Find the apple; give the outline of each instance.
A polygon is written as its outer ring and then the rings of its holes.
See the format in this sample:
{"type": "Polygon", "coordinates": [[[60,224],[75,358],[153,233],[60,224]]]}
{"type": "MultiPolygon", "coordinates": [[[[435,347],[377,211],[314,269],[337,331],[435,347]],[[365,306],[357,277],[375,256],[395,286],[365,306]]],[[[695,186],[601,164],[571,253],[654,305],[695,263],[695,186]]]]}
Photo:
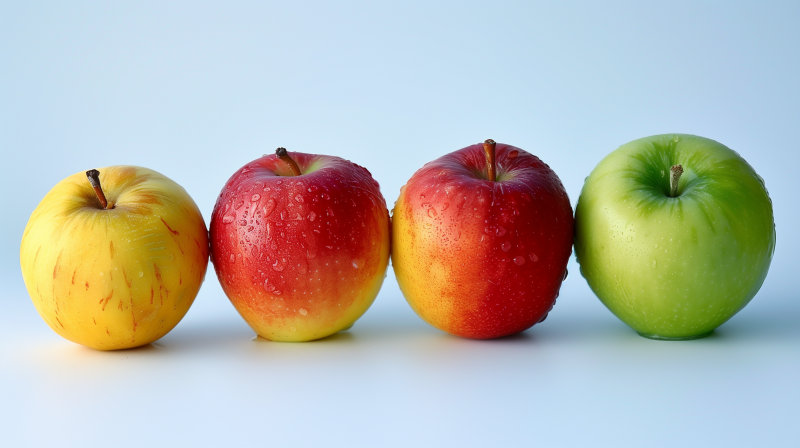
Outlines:
{"type": "Polygon", "coordinates": [[[348,328],[371,306],[385,279],[390,249],[390,233],[388,211],[378,184],[366,169],[339,157],[291,152],[279,147],[275,155],[266,155],[247,164],[236,172],[224,186],[213,210],[210,227],[212,262],[224,292],[242,317],[260,337],[275,341],[308,341],[322,338],[348,328]]]}
{"type": "Polygon", "coordinates": [[[198,207],[183,188],[158,172],[135,166],[112,166],[67,177],[50,190],[31,215],[24,232],[20,250],[21,269],[28,292],[39,314],[55,332],[69,340],[99,350],[125,349],[148,344],[167,334],[185,315],[197,294],[205,275],[209,253],[206,227],[198,207]]]}
{"type": "Polygon", "coordinates": [[[416,172],[402,189],[393,211],[392,262],[398,283],[409,304],[421,318],[436,328],[458,336],[477,339],[496,338],[524,331],[545,318],[554,304],[565,276],[573,238],[573,216],[568,196],[557,175],[537,157],[515,147],[488,140],[483,144],[469,146],[432,161],[416,172]]]}
{"type": "Polygon", "coordinates": [[[775,247],[775,232],[772,205],[763,180],[739,154],[716,141],[692,135],[668,134],[643,138],[623,145],[603,159],[586,179],[577,205],[575,248],[581,272],[596,295],[616,316],[644,337],[669,340],[697,339],[706,336],[744,307],[757,293],[767,274],[775,247]]]}

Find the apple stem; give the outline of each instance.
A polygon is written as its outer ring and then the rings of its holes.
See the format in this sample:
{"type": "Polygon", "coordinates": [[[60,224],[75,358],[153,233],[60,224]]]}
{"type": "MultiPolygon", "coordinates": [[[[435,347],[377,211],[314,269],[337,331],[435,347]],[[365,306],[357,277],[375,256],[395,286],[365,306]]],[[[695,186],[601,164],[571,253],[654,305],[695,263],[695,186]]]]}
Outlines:
{"type": "Polygon", "coordinates": [[[680,178],[684,171],[682,165],[673,165],[670,170],[670,197],[678,197],[678,182],[680,178]]]}
{"type": "Polygon", "coordinates": [[[278,158],[288,164],[294,176],[298,176],[302,174],[300,169],[296,162],[289,156],[287,151],[284,147],[280,147],[276,149],[276,154],[278,158]]]}
{"type": "Polygon", "coordinates": [[[491,139],[487,139],[483,144],[486,157],[487,169],[487,179],[495,183],[496,179],[496,165],[495,156],[496,142],[491,139]]]}
{"type": "Polygon", "coordinates": [[[86,174],[89,181],[96,194],[103,209],[114,208],[107,205],[109,205],[104,193],[100,184],[99,177],[99,171],[95,169],[87,170],[86,174]]]}

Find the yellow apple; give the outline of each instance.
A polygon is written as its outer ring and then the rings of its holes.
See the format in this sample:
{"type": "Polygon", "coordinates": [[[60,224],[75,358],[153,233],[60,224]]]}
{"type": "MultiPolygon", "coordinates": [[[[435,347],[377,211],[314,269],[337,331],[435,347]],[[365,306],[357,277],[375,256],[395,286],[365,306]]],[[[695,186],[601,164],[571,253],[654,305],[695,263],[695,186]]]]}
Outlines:
{"type": "Polygon", "coordinates": [[[172,180],[152,170],[133,166],[112,166],[99,170],[99,183],[94,190],[87,177],[91,172],[74,174],[58,183],[44,198],[31,215],[23,235],[20,252],[22,272],[27,289],[37,310],[48,325],[66,339],[95,349],[110,350],[135,347],[151,343],[168,333],[185,315],[198,293],[207,269],[209,247],[206,227],[199,209],[185,190],[172,180]]]}

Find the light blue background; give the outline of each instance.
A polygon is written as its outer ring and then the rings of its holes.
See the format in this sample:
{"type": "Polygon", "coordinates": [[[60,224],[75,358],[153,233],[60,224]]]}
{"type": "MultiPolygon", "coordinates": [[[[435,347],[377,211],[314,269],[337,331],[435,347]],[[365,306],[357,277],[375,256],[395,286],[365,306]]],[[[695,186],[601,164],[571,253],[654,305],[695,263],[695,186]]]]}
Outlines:
{"type": "Polygon", "coordinates": [[[455,2],[167,2],[25,2],[0,4],[0,149],[3,155],[3,219],[0,228],[0,363],[0,445],[55,442],[66,446],[199,444],[359,446],[464,445],[721,446],[788,446],[797,443],[796,423],[800,413],[800,328],[796,273],[800,103],[800,3],[794,2],[455,2]],[[549,320],[520,336],[485,342],[456,339],[427,326],[406,305],[391,272],[373,307],[349,333],[306,345],[257,342],[222,293],[211,267],[200,295],[184,321],[157,344],[142,349],[110,353],[93,352],[58,338],[40,319],[25,292],[19,268],[18,246],[29,215],[51,187],[71,173],[114,164],[142,165],[160,171],[187,188],[207,219],[224,181],[243,164],[282,145],[294,151],[339,155],[370,169],[391,207],[405,181],[423,164],[450,151],[491,138],[536,153],[558,173],[575,205],[584,178],[608,152],[632,139],[671,131],[711,137],[740,152],[765,179],[776,210],[777,248],[769,276],[752,304],[706,340],[668,344],[639,338],[604,309],[579,275],[571,275],[549,320]]]}

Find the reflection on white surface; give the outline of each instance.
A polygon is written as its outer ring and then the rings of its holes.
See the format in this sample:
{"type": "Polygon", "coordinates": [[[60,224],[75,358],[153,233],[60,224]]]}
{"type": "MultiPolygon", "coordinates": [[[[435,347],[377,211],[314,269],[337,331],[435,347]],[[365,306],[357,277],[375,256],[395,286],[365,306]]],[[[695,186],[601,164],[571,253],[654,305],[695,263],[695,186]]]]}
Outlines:
{"type": "Polygon", "coordinates": [[[137,446],[147,439],[162,444],[270,444],[388,446],[467,444],[472,446],[605,443],[631,445],[648,439],[647,446],[677,446],[694,437],[688,446],[788,442],[800,391],[798,385],[800,328],[794,322],[798,309],[773,310],[758,301],[706,339],[682,342],[651,341],[640,337],[610,315],[577,276],[567,281],[558,304],[545,323],[519,335],[491,341],[462,340],[433,329],[415,316],[395,287],[384,289],[374,307],[349,331],[310,343],[276,343],[256,338],[213,283],[205,286],[189,314],[174,331],[156,343],[141,348],[115,352],[99,352],[64,341],[47,328],[19,289],[5,299],[13,299],[16,319],[2,318],[7,337],[0,346],[5,367],[0,375],[4,403],[0,417],[6,424],[5,441],[82,446],[84,438],[117,446],[137,446]]]}

